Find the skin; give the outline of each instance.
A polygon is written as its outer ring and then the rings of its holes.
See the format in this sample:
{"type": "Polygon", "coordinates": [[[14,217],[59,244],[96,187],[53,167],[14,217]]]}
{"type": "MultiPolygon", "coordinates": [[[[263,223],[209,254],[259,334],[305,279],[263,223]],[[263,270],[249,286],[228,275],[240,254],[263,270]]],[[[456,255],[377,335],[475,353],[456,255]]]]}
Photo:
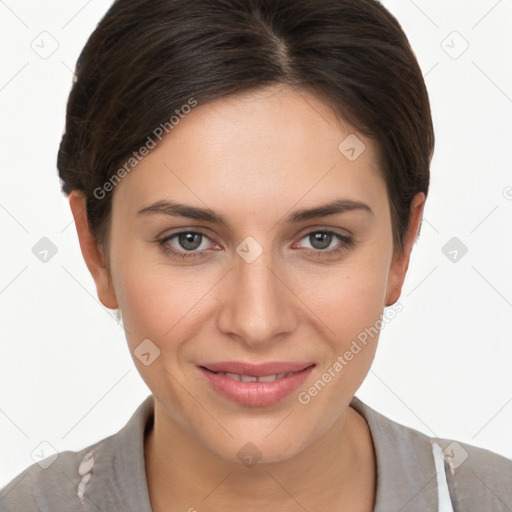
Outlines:
{"type": "MultiPolygon", "coordinates": [[[[172,131],[114,190],[108,266],[103,246],[96,244],[87,224],[83,195],[74,191],[69,197],[82,252],[96,285],[99,299],[107,308],[120,309],[134,363],[156,399],[154,427],[145,440],[145,458],[149,493],[154,511],[260,509],[271,504],[276,510],[333,510],[373,511],[376,481],[376,462],[371,436],[365,420],[348,405],[369,371],[376,350],[378,335],[369,343],[305,406],[298,401],[297,392],[307,390],[350,346],[360,332],[376,323],[385,308],[398,301],[421,220],[426,196],[418,192],[411,204],[409,227],[402,252],[394,252],[390,208],[375,143],[357,133],[367,148],[352,162],[337,149],[341,141],[355,131],[312,94],[280,85],[196,106],[172,131]],[[198,370],[195,363],[222,360],[259,362],[274,361],[314,361],[316,365],[304,386],[276,404],[259,408],[237,404],[215,393],[198,370]],[[140,209],[164,198],[215,211],[227,217],[230,228],[207,221],[158,214],[136,215],[140,209]],[[366,203],[373,211],[354,210],[289,225],[284,220],[292,212],[342,198],[366,203]],[[166,254],[155,241],[184,230],[206,234],[194,248],[196,257],[182,258],[166,254]],[[151,339],[161,354],[147,367],[132,353],[144,339],[151,339]],[[236,254],[237,246],[250,235],[264,250],[251,264],[236,254]],[[256,465],[244,466],[236,454],[250,441],[262,454],[256,465]],[[352,238],[353,244],[346,246],[334,236],[321,247],[310,234],[328,230],[352,238]],[[340,253],[328,255],[327,251],[341,247],[340,253]]],[[[176,236],[166,244],[181,253],[188,252],[176,236]]]]}

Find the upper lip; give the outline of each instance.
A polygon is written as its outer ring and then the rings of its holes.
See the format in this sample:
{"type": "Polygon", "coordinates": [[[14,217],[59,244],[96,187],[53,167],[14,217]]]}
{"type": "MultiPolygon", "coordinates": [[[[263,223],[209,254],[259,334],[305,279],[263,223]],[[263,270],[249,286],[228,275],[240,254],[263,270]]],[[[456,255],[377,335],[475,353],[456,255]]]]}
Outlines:
{"type": "Polygon", "coordinates": [[[215,362],[198,364],[200,366],[212,371],[217,372],[235,373],[241,375],[261,377],[282,373],[299,372],[315,364],[314,362],[270,362],[258,364],[234,361],[226,361],[222,362],[215,362]]]}

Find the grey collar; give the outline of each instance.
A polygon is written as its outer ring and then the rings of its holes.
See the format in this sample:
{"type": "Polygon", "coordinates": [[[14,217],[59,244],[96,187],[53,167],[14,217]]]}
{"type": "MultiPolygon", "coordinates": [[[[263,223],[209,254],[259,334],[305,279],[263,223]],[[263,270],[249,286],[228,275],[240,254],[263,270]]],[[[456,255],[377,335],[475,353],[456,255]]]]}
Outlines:
{"type": "MultiPolygon", "coordinates": [[[[377,466],[377,480],[376,501],[374,512],[408,512],[412,511],[437,512],[437,490],[436,471],[429,437],[415,430],[396,423],[377,412],[354,396],[350,405],[365,418],[369,426],[375,449],[377,466]]],[[[105,456],[104,463],[108,463],[107,459],[114,460],[110,473],[113,479],[111,488],[116,495],[109,498],[105,497],[109,503],[95,503],[103,510],[117,500],[124,505],[124,511],[151,512],[151,508],[145,471],[144,450],[144,437],[146,430],[152,426],[154,410],[154,397],[150,394],[138,407],[126,425],[115,435],[109,438],[113,457],[105,456]]],[[[89,490],[94,501],[94,484],[89,490]]]]}

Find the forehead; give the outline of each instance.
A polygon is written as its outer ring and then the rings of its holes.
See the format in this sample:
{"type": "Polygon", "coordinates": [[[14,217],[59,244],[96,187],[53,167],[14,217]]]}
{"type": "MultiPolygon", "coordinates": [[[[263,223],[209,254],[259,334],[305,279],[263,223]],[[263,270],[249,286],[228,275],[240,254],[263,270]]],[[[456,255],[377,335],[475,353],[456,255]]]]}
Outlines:
{"type": "Polygon", "coordinates": [[[271,203],[291,206],[300,200],[314,203],[317,196],[324,200],[330,192],[333,199],[344,193],[369,201],[375,201],[385,185],[379,168],[378,149],[375,143],[354,130],[334,113],[329,107],[309,92],[283,85],[279,85],[215,100],[192,108],[152,152],[147,156],[117,185],[114,196],[122,196],[125,202],[132,202],[135,209],[165,197],[179,197],[201,206],[211,206],[257,208],[271,203]]]}

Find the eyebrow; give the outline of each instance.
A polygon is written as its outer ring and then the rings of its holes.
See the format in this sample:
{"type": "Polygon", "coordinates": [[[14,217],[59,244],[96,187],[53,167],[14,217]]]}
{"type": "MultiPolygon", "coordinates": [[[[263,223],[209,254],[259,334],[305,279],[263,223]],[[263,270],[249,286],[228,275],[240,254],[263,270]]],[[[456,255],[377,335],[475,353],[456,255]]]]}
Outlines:
{"type": "MultiPolygon", "coordinates": [[[[226,217],[208,208],[200,208],[168,200],[160,200],[143,208],[137,212],[137,215],[164,214],[164,215],[181,217],[210,222],[228,227],[229,223],[226,217]]],[[[310,208],[299,209],[288,216],[285,220],[286,223],[293,224],[318,218],[340,214],[351,211],[361,211],[366,212],[373,216],[374,214],[369,205],[363,202],[347,199],[338,199],[329,203],[310,208]]]]}

